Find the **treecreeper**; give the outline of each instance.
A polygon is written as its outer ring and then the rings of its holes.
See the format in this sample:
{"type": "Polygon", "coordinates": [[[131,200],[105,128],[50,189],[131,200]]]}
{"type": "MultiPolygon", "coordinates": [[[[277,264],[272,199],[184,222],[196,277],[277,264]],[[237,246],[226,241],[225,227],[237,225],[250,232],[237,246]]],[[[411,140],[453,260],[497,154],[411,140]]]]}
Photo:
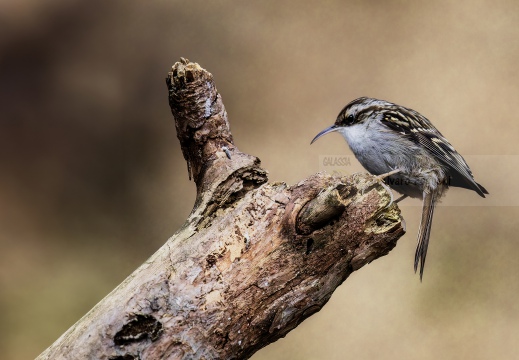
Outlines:
{"type": "Polygon", "coordinates": [[[483,186],[476,182],[469,167],[463,158],[429,120],[416,111],[387,101],[364,97],[361,97],[347,104],[338,115],[335,124],[320,132],[311,143],[326,134],[337,131],[342,135],[361,164],[372,174],[376,175],[388,185],[403,195],[397,202],[408,196],[423,198],[421,222],[418,233],[418,243],[415,254],[414,268],[415,272],[420,264],[420,280],[422,280],[435,206],[450,186],[471,189],[484,198],[488,192],[483,186]]]}

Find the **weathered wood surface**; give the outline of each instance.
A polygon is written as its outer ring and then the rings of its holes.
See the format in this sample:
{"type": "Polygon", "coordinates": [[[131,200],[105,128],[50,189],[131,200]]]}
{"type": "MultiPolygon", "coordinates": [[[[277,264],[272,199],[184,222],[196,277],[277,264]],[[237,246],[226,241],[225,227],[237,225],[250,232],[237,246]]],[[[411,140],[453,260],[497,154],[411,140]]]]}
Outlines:
{"type": "Polygon", "coordinates": [[[319,173],[292,186],[281,183],[267,183],[267,172],[261,168],[259,159],[241,152],[234,146],[223,102],[215,87],[211,74],[195,63],[183,59],[174,65],[167,79],[170,103],[183,153],[188,165],[188,172],[197,185],[197,199],[193,210],[183,226],[158,251],[37,358],[40,359],[243,359],[286,334],[306,318],[321,309],[337,287],[354,271],[375,259],[388,253],[404,233],[399,210],[395,204],[388,206],[390,197],[372,176],[358,174],[341,178],[319,173]]]}

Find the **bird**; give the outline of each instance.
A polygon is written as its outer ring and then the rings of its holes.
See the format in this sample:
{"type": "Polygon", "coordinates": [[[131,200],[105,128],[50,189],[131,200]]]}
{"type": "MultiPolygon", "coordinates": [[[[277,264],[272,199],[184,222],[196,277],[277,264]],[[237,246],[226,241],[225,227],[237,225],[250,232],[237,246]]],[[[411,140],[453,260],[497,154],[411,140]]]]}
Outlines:
{"type": "Polygon", "coordinates": [[[408,197],[422,198],[422,211],[414,262],[414,272],[420,264],[420,281],[422,281],[431,230],[432,220],[435,206],[449,187],[458,187],[472,190],[484,198],[488,191],[480,184],[476,182],[469,167],[464,159],[428,119],[416,111],[387,101],[366,97],[361,97],[350,102],[340,111],[334,124],[318,133],[311,142],[311,144],[326,134],[337,132],[343,136],[356,158],[367,171],[383,180],[390,187],[402,195],[396,202],[408,197]]]}

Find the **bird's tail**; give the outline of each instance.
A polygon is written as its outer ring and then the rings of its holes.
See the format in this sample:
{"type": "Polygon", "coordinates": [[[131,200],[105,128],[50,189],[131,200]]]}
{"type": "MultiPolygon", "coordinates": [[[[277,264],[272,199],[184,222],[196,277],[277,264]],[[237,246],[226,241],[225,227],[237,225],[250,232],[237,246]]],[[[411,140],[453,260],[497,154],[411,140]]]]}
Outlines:
{"type": "Polygon", "coordinates": [[[415,273],[417,270],[419,262],[420,264],[420,280],[422,280],[424,268],[427,252],[433,216],[434,210],[438,195],[433,190],[429,193],[424,193],[423,198],[422,217],[418,234],[418,242],[415,255],[414,267],[415,273]]]}

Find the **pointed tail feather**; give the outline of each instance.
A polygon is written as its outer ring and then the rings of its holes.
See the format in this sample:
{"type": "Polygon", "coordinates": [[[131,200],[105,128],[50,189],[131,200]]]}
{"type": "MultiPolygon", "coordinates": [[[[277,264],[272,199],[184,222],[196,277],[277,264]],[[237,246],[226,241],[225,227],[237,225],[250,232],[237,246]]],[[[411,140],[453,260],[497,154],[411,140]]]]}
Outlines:
{"type": "Polygon", "coordinates": [[[422,216],[418,236],[418,242],[416,252],[415,254],[414,269],[416,273],[418,266],[420,262],[420,280],[422,280],[425,262],[428,246],[432,221],[435,205],[437,198],[437,194],[433,191],[430,193],[424,193],[423,199],[422,216]]]}
{"type": "MultiPolygon", "coordinates": [[[[479,188],[481,191],[482,192],[485,194],[489,194],[489,193],[481,184],[477,183],[476,183],[479,188]]],[[[484,194],[483,197],[485,197],[484,194]]]]}

